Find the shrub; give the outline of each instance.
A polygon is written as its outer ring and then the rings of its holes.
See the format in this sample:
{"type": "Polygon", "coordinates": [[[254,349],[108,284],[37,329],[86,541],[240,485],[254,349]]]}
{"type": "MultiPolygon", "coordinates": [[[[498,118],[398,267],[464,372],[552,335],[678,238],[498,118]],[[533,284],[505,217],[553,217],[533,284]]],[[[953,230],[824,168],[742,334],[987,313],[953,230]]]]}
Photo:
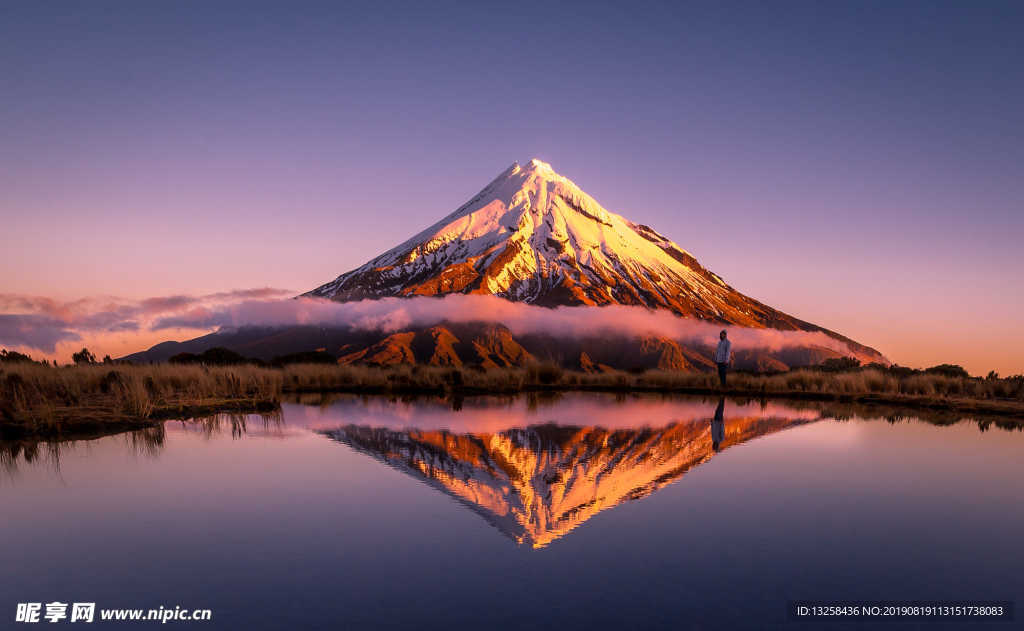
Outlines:
{"type": "Polygon", "coordinates": [[[860,367],[861,361],[851,357],[839,357],[837,358],[831,358],[827,359],[817,366],[819,369],[826,372],[846,372],[854,370],[860,367]]]}
{"type": "Polygon", "coordinates": [[[528,369],[528,377],[531,382],[538,383],[544,385],[551,385],[560,381],[564,370],[559,365],[552,362],[545,362],[538,364],[533,364],[528,369]]]}
{"type": "Polygon", "coordinates": [[[965,369],[958,365],[948,364],[942,364],[925,369],[924,372],[928,374],[936,374],[951,377],[958,377],[967,378],[971,376],[965,369]]]}
{"type": "Polygon", "coordinates": [[[96,364],[96,359],[92,352],[86,348],[82,348],[80,352],[72,354],[72,360],[76,365],[87,364],[96,364]]]}
{"type": "Polygon", "coordinates": [[[462,371],[457,368],[453,369],[447,373],[446,378],[448,384],[454,387],[460,387],[464,385],[464,379],[462,371]]]}
{"type": "Polygon", "coordinates": [[[0,349],[0,363],[35,363],[33,359],[28,355],[4,349],[0,349]]]}

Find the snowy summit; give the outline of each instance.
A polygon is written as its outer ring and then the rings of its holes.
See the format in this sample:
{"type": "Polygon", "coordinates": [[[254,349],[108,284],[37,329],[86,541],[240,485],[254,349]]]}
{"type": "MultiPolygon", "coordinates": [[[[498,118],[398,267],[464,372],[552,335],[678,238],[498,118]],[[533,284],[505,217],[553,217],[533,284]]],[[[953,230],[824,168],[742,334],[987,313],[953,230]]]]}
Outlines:
{"type": "Polygon", "coordinates": [[[651,227],[638,224],[606,209],[574,183],[544,162],[534,158],[525,165],[513,164],[457,210],[401,244],[306,294],[340,301],[456,293],[490,294],[544,306],[622,304],[669,310],[681,316],[743,326],[826,332],[831,336],[851,343],[849,339],[781,312],[736,291],[677,244],[651,227]]]}

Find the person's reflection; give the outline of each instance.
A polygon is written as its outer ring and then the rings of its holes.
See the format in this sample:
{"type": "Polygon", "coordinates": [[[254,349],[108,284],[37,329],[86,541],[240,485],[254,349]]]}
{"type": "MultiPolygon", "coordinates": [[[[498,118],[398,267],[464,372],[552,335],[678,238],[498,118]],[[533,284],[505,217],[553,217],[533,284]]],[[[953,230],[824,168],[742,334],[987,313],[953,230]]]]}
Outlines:
{"type": "Polygon", "coordinates": [[[711,425],[712,448],[714,452],[719,452],[721,443],[724,439],[724,408],[725,400],[723,396],[719,401],[711,425]]]}

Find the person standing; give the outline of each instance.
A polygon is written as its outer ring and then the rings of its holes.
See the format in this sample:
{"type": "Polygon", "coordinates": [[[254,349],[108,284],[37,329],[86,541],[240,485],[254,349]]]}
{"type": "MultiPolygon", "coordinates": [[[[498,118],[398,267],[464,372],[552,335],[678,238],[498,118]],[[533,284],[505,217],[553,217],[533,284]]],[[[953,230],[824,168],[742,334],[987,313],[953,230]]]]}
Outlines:
{"type": "Polygon", "coordinates": [[[720,340],[717,346],[714,359],[717,366],[721,387],[725,388],[727,371],[733,360],[731,341],[727,339],[727,332],[723,329],[720,333],[720,340]]]}

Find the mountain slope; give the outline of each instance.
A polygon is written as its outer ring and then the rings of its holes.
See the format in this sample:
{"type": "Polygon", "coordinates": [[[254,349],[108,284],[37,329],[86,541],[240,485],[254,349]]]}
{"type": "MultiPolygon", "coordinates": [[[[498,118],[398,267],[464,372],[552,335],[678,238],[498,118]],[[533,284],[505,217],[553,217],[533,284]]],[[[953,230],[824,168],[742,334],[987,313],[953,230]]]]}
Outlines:
{"type": "MultiPolygon", "coordinates": [[[[215,347],[222,347],[244,356],[266,361],[282,355],[320,350],[334,356],[340,364],[359,364],[376,366],[419,365],[462,367],[523,367],[539,361],[552,362],[567,369],[597,372],[609,369],[636,371],[655,369],[693,372],[712,370],[712,348],[702,344],[652,336],[614,335],[568,337],[545,334],[515,335],[504,325],[488,322],[455,323],[446,321],[430,326],[409,327],[396,332],[335,327],[293,326],[279,328],[249,327],[223,330],[184,342],[164,342],[149,349],[121,358],[135,362],[163,362],[180,353],[198,354],[215,347]]],[[[774,373],[844,355],[832,349],[805,346],[779,349],[741,349],[736,352],[735,369],[774,373]]]]}
{"type": "Polygon", "coordinates": [[[537,159],[524,166],[515,163],[459,209],[405,242],[304,295],[344,301],[400,296],[427,296],[454,293],[490,294],[543,306],[623,304],[670,310],[677,315],[739,326],[823,332],[848,344],[853,352],[882,360],[880,353],[828,330],[786,314],[740,293],[699,263],[691,254],[650,227],[638,224],[605,209],[571,181],[537,159]]]}

